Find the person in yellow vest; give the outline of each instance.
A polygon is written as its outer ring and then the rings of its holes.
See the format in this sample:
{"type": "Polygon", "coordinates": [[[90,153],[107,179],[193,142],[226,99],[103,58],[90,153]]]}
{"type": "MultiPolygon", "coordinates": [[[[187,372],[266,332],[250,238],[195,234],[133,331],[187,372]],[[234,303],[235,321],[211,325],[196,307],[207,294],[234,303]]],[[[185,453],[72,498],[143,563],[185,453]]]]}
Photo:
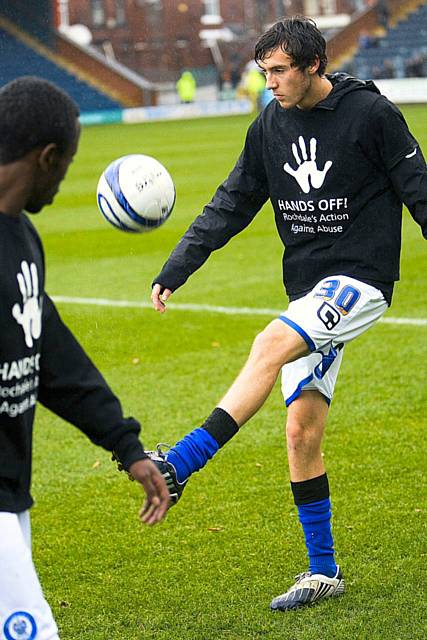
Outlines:
{"type": "Polygon", "coordinates": [[[193,103],[196,90],[196,81],[192,73],[187,70],[182,73],[176,84],[176,87],[181,103],[193,103]]]}
{"type": "Polygon", "coordinates": [[[264,90],[265,86],[265,80],[263,76],[258,69],[253,68],[248,71],[246,79],[246,88],[253,105],[253,110],[258,112],[259,108],[259,100],[261,95],[264,90]]]}

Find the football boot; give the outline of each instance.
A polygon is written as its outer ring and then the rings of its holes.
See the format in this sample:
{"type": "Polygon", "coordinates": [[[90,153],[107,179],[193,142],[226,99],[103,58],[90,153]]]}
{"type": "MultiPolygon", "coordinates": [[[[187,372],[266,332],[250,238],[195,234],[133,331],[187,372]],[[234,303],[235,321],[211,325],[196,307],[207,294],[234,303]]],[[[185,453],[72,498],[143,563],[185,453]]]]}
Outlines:
{"type": "Polygon", "coordinates": [[[188,479],[181,483],[177,480],[177,476],[175,468],[167,459],[167,455],[164,451],[165,448],[169,449],[170,447],[160,442],[157,446],[155,451],[145,451],[146,454],[158,469],[165,480],[170,496],[171,502],[170,506],[175,505],[181,497],[182,494],[188,480],[188,479]]]}
{"type": "Polygon", "coordinates": [[[295,578],[295,584],[286,592],[273,599],[270,605],[271,610],[276,611],[284,611],[297,609],[304,606],[312,604],[326,598],[336,597],[344,593],[345,588],[345,584],[343,576],[339,567],[337,567],[337,571],[334,577],[330,578],[325,575],[309,571],[299,574],[295,578]]]}

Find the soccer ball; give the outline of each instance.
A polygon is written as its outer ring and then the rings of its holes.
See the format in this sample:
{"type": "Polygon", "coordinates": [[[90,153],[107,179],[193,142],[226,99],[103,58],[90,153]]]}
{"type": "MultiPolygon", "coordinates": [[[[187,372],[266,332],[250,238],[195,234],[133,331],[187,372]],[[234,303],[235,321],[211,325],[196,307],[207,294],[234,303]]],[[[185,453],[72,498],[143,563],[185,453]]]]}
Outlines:
{"type": "Polygon", "coordinates": [[[100,177],[97,188],[97,202],[100,211],[107,221],[117,228],[127,232],[144,232],[158,227],[164,223],[170,215],[174,206],[176,193],[174,183],[169,173],[161,163],[150,156],[139,154],[135,154],[118,158],[107,167],[100,177]]]}

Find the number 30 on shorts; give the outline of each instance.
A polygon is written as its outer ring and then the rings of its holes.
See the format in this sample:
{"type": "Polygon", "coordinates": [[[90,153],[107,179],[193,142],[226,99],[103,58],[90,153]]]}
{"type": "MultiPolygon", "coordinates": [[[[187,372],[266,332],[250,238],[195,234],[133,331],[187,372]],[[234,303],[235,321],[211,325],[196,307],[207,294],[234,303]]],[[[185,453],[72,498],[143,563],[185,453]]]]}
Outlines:
{"type": "Polygon", "coordinates": [[[349,313],[359,299],[361,294],[359,290],[352,286],[347,284],[339,290],[340,284],[340,279],[331,279],[323,281],[321,289],[314,295],[329,301],[334,299],[333,304],[340,312],[344,316],[349,313]]]}

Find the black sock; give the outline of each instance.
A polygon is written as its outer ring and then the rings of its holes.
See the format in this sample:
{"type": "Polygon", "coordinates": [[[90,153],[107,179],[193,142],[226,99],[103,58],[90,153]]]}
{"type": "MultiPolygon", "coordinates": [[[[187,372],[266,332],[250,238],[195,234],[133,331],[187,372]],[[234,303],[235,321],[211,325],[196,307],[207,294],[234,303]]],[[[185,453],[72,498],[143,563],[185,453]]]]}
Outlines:
{"type": "Polygon", "coordinates": [[[202,427],[204,429],[216,440],[220,448],[226,444],[238,431],[239,427],[231,415],[221,408],[217,407],[205,421],[202,427]]]}

